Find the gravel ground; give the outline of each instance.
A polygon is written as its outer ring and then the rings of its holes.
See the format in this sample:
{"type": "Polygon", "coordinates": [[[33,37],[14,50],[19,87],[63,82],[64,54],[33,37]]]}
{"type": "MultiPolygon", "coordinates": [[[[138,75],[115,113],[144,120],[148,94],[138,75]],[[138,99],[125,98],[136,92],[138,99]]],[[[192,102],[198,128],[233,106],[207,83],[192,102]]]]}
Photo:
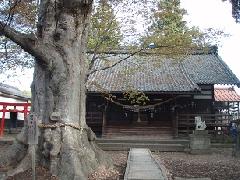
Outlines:
{"type": "Polygon", "coordinates": [[[193,155],[185,153],[175,152],[164,152],[154,153],[154,157],[162,164],[164,165],[168,173],[173,180],[175,177],[190,178],[194,178],[201,177],[210,178],[213,180],[240,180],[240,159],[235,159],[237,158],[232,157],[232,149],[229,148],[225,149],[220,148],[216,149],[212,149],[212,154],[206,155],[193,155]]]}

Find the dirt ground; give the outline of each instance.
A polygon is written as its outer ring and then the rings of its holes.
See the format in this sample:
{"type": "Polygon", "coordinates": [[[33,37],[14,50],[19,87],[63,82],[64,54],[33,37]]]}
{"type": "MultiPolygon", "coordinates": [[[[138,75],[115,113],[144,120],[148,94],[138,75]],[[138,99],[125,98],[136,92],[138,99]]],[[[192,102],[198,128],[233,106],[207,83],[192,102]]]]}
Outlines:
{"type": "MultiPolygon", "coordinates": [[[[193,155],[185,153],[177,152],[158,152],[153,153],[154,157],[164,166],[171,180],[177,177],[187,178],[200,177],[208,177],[214,180],[240,180],[240,159],[232,158],[232,149],[228,148],[224,149],[220,148],[218,149],[212,149],[212,154],[204,155],[193,155]]],[[[112,157],[115,165],[113,169],[105,169],[104,167],[100,167],[93,173],[89,176],[89,180],[119,180],[123,179],[124,174],[126,166],[127,158],[127,152],[118,152],[108,151],[107,153],[112,157]]],[[[37,180],[57,180],[57,177],[52,177],[49,171],[41,167],[37,167],[37,180]]],[[[7,179],[9,180],[31,180],[31,170],[23,172],[14,177],[7,179]]],[[[7,145],[0,145],[0,154],[7,148],[7,145]]],[[[7,171],[8,167],[0,167],[0,173],[7,171]]]]}
{"type": "Polygon", "coordinates": [[[89,177],[89,180],[123,180],[126,167],[127,163],[127,158],[128,152],[126,151],[107,151],[107,152],[112,158],[114,162],[114,169],[107,169],[100,167],[99,168],[96,172],[92,173],[89,177]]]}
{"type": "Polygon", "coordinates": [[[186,153],[174,152],[166,152],[154,153],[154,157],[164,165],[170,176],[173,180],[175,177],[190,178],[199,177],[206,178],[210,178],[213,180],[240,180],[240,159],[235,159],[237,158],[232,157],[232,149],[230,148],[223,149],[217,148],[219,149],[212,149],[212,154],[204,155],[191,155],[186,153]]]}

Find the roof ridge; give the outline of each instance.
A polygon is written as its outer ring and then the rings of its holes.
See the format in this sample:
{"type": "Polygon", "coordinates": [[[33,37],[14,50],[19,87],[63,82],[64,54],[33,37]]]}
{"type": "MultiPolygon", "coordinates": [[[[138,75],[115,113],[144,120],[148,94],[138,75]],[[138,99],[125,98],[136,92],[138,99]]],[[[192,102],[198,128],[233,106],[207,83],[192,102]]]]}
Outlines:
{"type": "MultiPolygon", "coordinates": [[[[165,55],[170,55],[171,57],[171,53],[165,53],[165,54],[157,52],[158,49],[163,48],[167,49],[168,48],[176,48],[173,46],[174,47],[160,46],[162,47],[157,47],[153,49],[149,48],[140,48],[135,50],[127,49],[114,49],[102,51],[96,52],[93,50],[87,50],[87,53],[90,54],[96,53],[97,54],[111,54],[115,55],[122,54],[130,54],[147,55],[151,55],[149,54],[156,55],[160,55],[158,56],[165,55]]],[[[218,47],[215,45],[211,46],[203,47],[197,47],[187,48],[183,49],[185,50],[190,53],[187,54],[189,55],[194,55],[211,54],[218,54],[218,47]]],[[[186,53],[179,53],[180,55],[186,53]]]]}

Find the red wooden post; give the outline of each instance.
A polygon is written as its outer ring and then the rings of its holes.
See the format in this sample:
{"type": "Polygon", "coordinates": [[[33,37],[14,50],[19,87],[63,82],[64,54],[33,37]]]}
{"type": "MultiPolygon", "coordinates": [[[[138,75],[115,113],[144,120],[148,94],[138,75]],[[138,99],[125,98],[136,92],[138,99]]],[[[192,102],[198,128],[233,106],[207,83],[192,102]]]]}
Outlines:
{"type": "Polygon", "coordinates": [[[24,117],[24,122],[26,123],[28,112],[28,104],[24,104],[24,111],[23,109],[24,117]]]}
{"type": "Polygon", "coordinates": [[[2,114],[3,112],[2,117],[1,124],[0,135],[1,136],[3,136],[4,132],[5,116],[6,108],[8,106],[4,105],[3,104],[3,109],[2,114]]]}

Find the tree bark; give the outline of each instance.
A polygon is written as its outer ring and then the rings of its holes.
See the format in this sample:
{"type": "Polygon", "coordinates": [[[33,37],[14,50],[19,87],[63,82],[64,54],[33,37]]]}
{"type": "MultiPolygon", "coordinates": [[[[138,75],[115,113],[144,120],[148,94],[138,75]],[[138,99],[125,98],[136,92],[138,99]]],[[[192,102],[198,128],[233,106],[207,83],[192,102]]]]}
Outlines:
{"type": "MultiPolygon", "coordinates": [[[[95,136],[86,123],[85,116],[85,110],[86,97],[85,82],[87,71],[86,50],[87,34],[93,0],[42,0],[40,6],[37,40],[40,45],[39,48],[43,47],[45,51],[43,55],[36,56],[36,60],[34,78],[32,85],[32,107],[31,111],[35,113],[38,119],[42,125],[40,129],[40,135],[37,153],[39,162],[50,169],[53,174],[58,176],[62,179],[87,179],[87,175],[95,169],[101,164],[108,166],[112,164],[111,159],[100,149],[96,145],[94,141],[95,136]],[[57,122],[49,120],[53,112],[60,115],[60,120],[57,122]],[[57,125],[50,129],[48,124],[57,125]]],[[[26,129],[23,129],[22,136],[18,138],[18,144],[22,144],[26,148],[26,129]]]]}

